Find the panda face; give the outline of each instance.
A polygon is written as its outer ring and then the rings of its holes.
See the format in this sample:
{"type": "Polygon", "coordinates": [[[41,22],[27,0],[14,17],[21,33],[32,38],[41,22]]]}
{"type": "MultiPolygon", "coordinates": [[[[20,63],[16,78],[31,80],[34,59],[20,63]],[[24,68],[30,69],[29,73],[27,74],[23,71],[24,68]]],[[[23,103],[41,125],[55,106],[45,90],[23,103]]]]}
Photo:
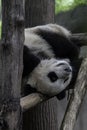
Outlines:
{"type": "Polygon", "coordinates": [[[42,60],[41,61],[38,66],[34,69],[32,73],[29,77],[27,84],[29,84],[33,87],[37,89],[37,91],[42,93],[44,94],[51,95],[49,96],[55,95],[59,93],[66,88],[69,84],[72,78],[72,68],[67,60],[62,60],[52,59],[54,58],[50,59],[42,60]]]}

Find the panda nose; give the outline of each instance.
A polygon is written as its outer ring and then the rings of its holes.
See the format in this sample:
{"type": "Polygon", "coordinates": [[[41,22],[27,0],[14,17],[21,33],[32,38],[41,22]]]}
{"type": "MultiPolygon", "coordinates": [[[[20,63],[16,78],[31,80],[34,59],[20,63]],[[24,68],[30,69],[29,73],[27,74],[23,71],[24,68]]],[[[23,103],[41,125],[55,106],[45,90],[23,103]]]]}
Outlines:
{"type": "Polygon", "coordinates": [[[64,69],[66,72],[72,72],[72,69],[68,67],[64,69]]]}

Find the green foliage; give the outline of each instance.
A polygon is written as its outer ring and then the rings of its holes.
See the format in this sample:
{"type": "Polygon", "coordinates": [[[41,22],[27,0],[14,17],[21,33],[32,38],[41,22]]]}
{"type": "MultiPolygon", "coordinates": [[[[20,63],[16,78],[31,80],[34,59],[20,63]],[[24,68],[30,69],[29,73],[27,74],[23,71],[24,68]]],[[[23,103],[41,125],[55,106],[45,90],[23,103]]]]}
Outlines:
{"type": "Polygon", "coordinates": [[[82,4],[87,4],[87,0],[55,0],[55,12],[56,14],[60,12],[61,11],[66,11],[75,7],[82,4]]]}

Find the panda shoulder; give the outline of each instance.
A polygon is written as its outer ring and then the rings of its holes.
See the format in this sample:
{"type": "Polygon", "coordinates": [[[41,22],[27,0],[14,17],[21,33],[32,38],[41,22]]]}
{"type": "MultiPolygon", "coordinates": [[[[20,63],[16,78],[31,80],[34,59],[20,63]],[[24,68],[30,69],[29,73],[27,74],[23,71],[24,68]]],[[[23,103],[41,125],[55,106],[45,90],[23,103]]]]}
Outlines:
{"type": "Polygon", "coordinates": [[[25,29],[25,39],[24,46],[28,46],[26,47],[29,48],[30,51],[35,55],[39,56],[41,59],[42,55],[44,59],[46,57],[47,58],[48,57],[49,58],[54,57],[54,54],[52,49],[51,48],[50,44],[47,42],[49,41],[47,41],[40,35],[30,30],[34,29],[32,28],[27,28],[29,29],[25,29]]]}

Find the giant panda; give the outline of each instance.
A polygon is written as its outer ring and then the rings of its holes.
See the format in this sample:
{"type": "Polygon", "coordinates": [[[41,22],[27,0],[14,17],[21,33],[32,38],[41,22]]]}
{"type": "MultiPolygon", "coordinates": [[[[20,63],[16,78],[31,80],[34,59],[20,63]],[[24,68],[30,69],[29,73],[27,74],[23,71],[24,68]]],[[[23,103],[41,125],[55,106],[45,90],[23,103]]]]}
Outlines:
{"type": "Polygon", "coordinates": [[[79,69],[79,65],[77,65],[79,62],[79,51],[80,49],[76,43],[75,44],[71,38],[71,36],[72,34],[65,28],[59,25],[55,24],[46,24],[48,25],[43,25],[25,29],[25,38],[23,54],[23,66],[24,66],[23,70],[22,83],[24,95],[28,94],[32,92],[38,92],[48,96],[51,96],[58,95],[58,98],[61,99],[65,96],[65,90],[69,89],[70,84],[74,84],[79,69]]]}

